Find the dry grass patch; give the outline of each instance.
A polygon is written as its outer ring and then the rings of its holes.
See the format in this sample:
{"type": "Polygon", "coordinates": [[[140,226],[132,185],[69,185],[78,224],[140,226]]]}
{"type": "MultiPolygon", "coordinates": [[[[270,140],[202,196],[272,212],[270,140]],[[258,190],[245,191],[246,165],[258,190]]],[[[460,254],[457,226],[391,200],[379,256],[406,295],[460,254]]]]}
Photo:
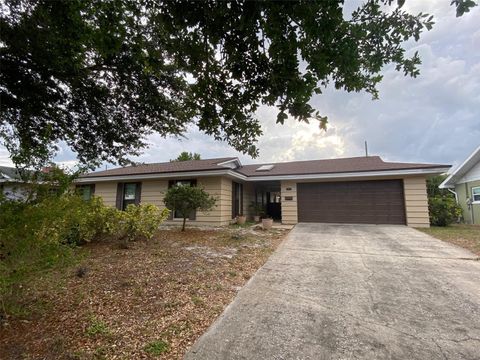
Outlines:
{"type": "Polygon", "coordinates": [[[441,240],[451,243],[464,248],[480,256],[480,226],[476,225],[457,224],[446,227],[441,227],[419,228],[419,230],[441,240]]]}
{"type": "Polygon", "coordinates": [[[188,229],[183,233],[176,229],[161,230],[150,242],[135,242],[127,249],[120,249],[117,243],[111,242],[91,244],[81,249],[84,255],[82,262],[65,270],[42,275],[24,287],[19,304],[26,310],[23,317],[4,319],[1,329],[0,342],[0,358],[11,359],[37,359],[41,358],[70,359],[130,359],[149,358],[180,359],[186,351],[232,300],[238,290],[268,258],[286,234],[284,230],[260,231],[243,228],[223,229],[188,229]],[[39,311],[37,303],[44,304],[39,311]]]}

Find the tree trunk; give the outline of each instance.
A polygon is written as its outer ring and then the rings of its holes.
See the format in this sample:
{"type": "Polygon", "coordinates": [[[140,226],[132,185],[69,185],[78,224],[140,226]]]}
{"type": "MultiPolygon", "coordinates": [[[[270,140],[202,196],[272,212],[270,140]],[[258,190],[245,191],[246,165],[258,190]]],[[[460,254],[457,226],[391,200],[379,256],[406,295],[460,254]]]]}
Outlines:
{"type": "Polygon", "coordinates": [[[186,219],[186,217],[184,217],[183,220],[182,230],[180,231],[185,231],[186,219]]]}

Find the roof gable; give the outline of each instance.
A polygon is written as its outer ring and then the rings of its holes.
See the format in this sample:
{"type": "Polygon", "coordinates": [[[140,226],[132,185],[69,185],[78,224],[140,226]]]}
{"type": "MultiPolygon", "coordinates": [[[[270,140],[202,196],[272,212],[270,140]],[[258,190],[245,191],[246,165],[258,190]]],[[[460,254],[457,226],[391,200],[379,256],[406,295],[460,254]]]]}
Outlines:
{"type": "Polygon", "coordinates": [[[461,165],[454,169],[439,187],[442,188],[450,188],[455,186],[455,184],[469,181],[480,180],[480,146],[473,151],[473,152],[461,165]]]}

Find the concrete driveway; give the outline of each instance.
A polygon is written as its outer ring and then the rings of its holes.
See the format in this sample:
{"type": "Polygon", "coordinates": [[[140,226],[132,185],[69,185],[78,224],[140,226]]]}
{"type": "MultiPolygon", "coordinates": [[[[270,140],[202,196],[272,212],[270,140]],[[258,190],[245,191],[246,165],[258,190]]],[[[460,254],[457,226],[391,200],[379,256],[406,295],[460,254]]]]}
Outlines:
{"type": "Polygon", "coordinates": [[[187,354],[186,359],[421,359],[480,359],[480,263],[472,253],[440,241],[413,229],[401,226],[298,224],[282,245],[239,293],[233,302],[187,354]]]}

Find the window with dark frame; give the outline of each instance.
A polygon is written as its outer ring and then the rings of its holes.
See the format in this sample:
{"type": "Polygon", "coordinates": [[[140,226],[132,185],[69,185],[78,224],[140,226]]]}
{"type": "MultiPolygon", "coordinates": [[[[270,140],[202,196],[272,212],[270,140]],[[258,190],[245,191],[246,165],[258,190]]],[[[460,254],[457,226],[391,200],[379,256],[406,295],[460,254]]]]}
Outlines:
{"type": "Polygon", "coordinates": [[[125,183],[124,186],[123,197],[123,201],[122,210],[126,210],[127,206],[131,204],[135,205],[136,204],[136,200],[137,184],[135,183],[125,183]]]}
{"type": "Polygon", "coordinates": [[[125,210],[129,204],[139,205],[141,201],[141,195],[142,183],[140,182],[130,183],[126,183],[118,182],[117,185],[116,204],[116,208],[120,210],[125,210]]]}
{"type": "Polygon", "coordinates": [[[85,185],[78,185],[77,184],[76,189],[78,193],[82,198],[83,200],[88,201],[93,197],[95,189],[95,185],[93,184],[89,184],[85,185]]]}
{"type": "Polygon", "coordinates": [[[473,202],[480,202],[480,187],[473,187],[472,190],[472,198],[473,202]]]}

